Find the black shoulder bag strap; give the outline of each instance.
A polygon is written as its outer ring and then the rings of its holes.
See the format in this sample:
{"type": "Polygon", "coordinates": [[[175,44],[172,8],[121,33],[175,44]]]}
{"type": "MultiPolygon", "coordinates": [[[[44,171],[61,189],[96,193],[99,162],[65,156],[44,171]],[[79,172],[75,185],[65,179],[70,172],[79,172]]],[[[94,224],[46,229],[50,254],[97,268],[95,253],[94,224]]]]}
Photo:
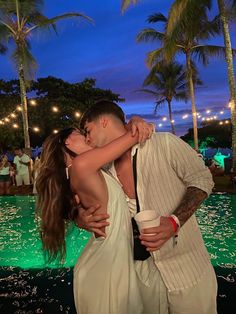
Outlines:
{"type": "MultiPolygon", "coordinates": [[[[145,260],[150,257],[150,253],[146,250],[146,247],[142,245],[140,240],[139,237],[140,233],[136,222],[134,218],[132,218],[132,227],[133,231],[134,249],[134,260],[145,260]]],[[[140,212],[140,208],[139,203],[137,191],[137,154],[138,150],[137,148],[135,154],[133,157],[133,171],[135,188],[136,202],[137,213],[140,212]]]]}

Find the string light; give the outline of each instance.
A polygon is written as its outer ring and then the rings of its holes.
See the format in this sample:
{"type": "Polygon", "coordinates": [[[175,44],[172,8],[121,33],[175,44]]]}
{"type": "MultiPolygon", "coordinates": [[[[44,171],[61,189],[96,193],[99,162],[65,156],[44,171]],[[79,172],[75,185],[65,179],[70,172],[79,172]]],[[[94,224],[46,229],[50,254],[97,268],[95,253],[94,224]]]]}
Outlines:
{"type": "Polygon", "coordinates": [[[75,114],[74,114],[76,118],[78,118],[82,115],[81,114],[80,112],[75,112],[75,114]]]}
{"type": "Polygon", "coordinates": [[[58,107],[54,106],[52,107],[52,111],[56,113],[57,112],[59,111],[58,107]]]}
{"type": "MultiPolygon", "coordinates": [[[[17,111],[22,111],[22,105],[18,105],[15,110],[9,114],[5,117],[0,119],[0,126],[3,126],[10,122],[12,118],[17,118],[17,111]]],[[[218,116],[217,115],[205,117],[203,116],[198,112],[195,113],[198,119],[201,119],[201,121],[208,121],[217,120],[218,116]]],[[[37,104],[36,100],[30,98],[29,103],[29,104],[33,106],[36,106],[37,104]]],[[[74,115],[76,118],[80,118],[82,114],[78,111],[74,111],[74,115]]],[[[54,113],[55,113],[59,112],[59,108],[56,106],[51,107],[51,109],[54,113]]],[[[192,115],[186,114],[182,115],[182,119],[187,119],[192,117],[192,115]]],[[[40,132],[40,129],[37,127],[32,127],[33,132],[40,132]]],[[[168,120],[169,119],[165,116],[164,116],[160,119],[164,122],[168,120]]],[[[227,119],[224,123],[220,121],[219,125],[228,124],[229,122],[227,119]]],[[[211,111],[210,109],[206,109],[205,113],[208,115],[212,112],[211,111]]],[[[18,124],[15,123],[11,125],[14,128],[19,128],[18,124]]],[[[225,114],[225,110],[222,110],[217,113],[221,115],[225,114]]],[[[225,108],[229,109],[231,107],[231,103],[229,103],[225,108]]],[[[161,127],[164,125],[160,122],[157,126],[161,127]]],[[[58,130],[54,129],[56,130],[53,130],[53,133],[58,133],[58,130]]],[[[175,123],[175,119],[171,120],[171,123],[175,123]]]]}
{"type": "Polygon", "coordinates": [[[34,132],[39,132],[40,130],[38,127],[34,127],[32,128],[34,132]]]}
{"type": "Polygon", "coordinates": [[[29,102],[32,106],[36,106],[37,104],[37,102],[33,99],[32,98],[29,102]]]}

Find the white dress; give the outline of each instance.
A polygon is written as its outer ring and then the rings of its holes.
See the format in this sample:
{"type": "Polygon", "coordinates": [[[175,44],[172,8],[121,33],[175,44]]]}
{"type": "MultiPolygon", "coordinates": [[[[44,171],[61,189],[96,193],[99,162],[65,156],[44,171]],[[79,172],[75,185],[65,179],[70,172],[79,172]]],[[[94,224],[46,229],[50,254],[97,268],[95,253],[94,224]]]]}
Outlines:
{"type": "Polygon", "coordinates": [[[77,313],[82,314],[138,314],[142,313],[142,304],[137,282],[136,274],[134,269],[133,252],[133,243],[131,222],[128,207],[123,190],[114,178],[103,172],[104,177],[107,185],[109,198],[108,203],[107,210],[110,216],[109,220],[110,224],[106,229],[107,236],[105,239],[92,237],[80,256],[74,269],[74,296],[77,313]]]}

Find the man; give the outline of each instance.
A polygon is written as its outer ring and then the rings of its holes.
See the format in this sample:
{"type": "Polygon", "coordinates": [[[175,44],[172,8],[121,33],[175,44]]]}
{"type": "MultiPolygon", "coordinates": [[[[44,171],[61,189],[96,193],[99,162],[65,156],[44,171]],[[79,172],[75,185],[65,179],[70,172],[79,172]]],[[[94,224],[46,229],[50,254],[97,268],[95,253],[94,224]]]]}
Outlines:
{"type": "MultiPolygon", "coordinates": [[[[137,195],[141,209],[155,209],[161,217],[160,226],[143,230],[140,237],[141,243],[151,255],[144,260],[135,260],[135,266],[137,275],[140,281],[140,289],[145,307],[144,314],[170,313],[175,314],[216,314],[216,306],[217,284],[213,268],[210,262],[210,258],[204,245],[194,213],[201,203],[209,194],[213,187],[212,177],[209,171],[193,149],[177,137],[169,133],[156,133],[142,145],[137,145],[116,160],[110,170],[122,185],[128,200],[135,199],[135,190],[132,160],[137,148],[137,195]]],[[[120,136],[126,131],[124,125],[124,115],[121,109],[114,103],[103,101],[96,104],[85,113],[81,121],[81,127],[85,128],[87,141],[92,146],[102,146],[120,136]]],[[[102,220],[108,216],[96,215],[95,208],[86,210],[80,209],[78,222],[79,226],[91,231],[96,232],[107,223],[102,220]]]]}
{"type": "Polygon", "coordinates": [[[30,177],[29,170],[30,162],[30,158],[27,154],[23,153],[22,149],[19,149],[19,148],[15,150],[15,155],[13,163],[15,164],[16,168],[16,183],[17,187],[19,187],[23,185],[30,185],[30,177]]]}

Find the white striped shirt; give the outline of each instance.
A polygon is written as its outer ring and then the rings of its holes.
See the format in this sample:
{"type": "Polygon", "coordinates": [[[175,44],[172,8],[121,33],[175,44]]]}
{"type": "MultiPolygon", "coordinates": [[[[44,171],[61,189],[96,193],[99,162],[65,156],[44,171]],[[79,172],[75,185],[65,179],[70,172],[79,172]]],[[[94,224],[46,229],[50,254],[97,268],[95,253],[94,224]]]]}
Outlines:
{"type": "MultiPolygon", "coordinates": [[[[138,146],[137,165],[137,190],[141,210],[154,209],[162,216],[168,216],[173,213],[180,203],[188,187],[193,186],[205,191],[209,196],[214,185],[211,174],[202,160],[192,148],[179,138],[169,133],[156,133],[143,145],[137,145],[132,148],[132,156],[138,146]]],[[[166,242],[161,249],[153,253],[155,263],[160,272],[166,286],[169,291],[184,289],[190,287],[198,282],[211,262],[203,241],[195,215],[193,215],[181,228],[178,234],[178,245],[173,245],[173,238],[166,242]]]]}

